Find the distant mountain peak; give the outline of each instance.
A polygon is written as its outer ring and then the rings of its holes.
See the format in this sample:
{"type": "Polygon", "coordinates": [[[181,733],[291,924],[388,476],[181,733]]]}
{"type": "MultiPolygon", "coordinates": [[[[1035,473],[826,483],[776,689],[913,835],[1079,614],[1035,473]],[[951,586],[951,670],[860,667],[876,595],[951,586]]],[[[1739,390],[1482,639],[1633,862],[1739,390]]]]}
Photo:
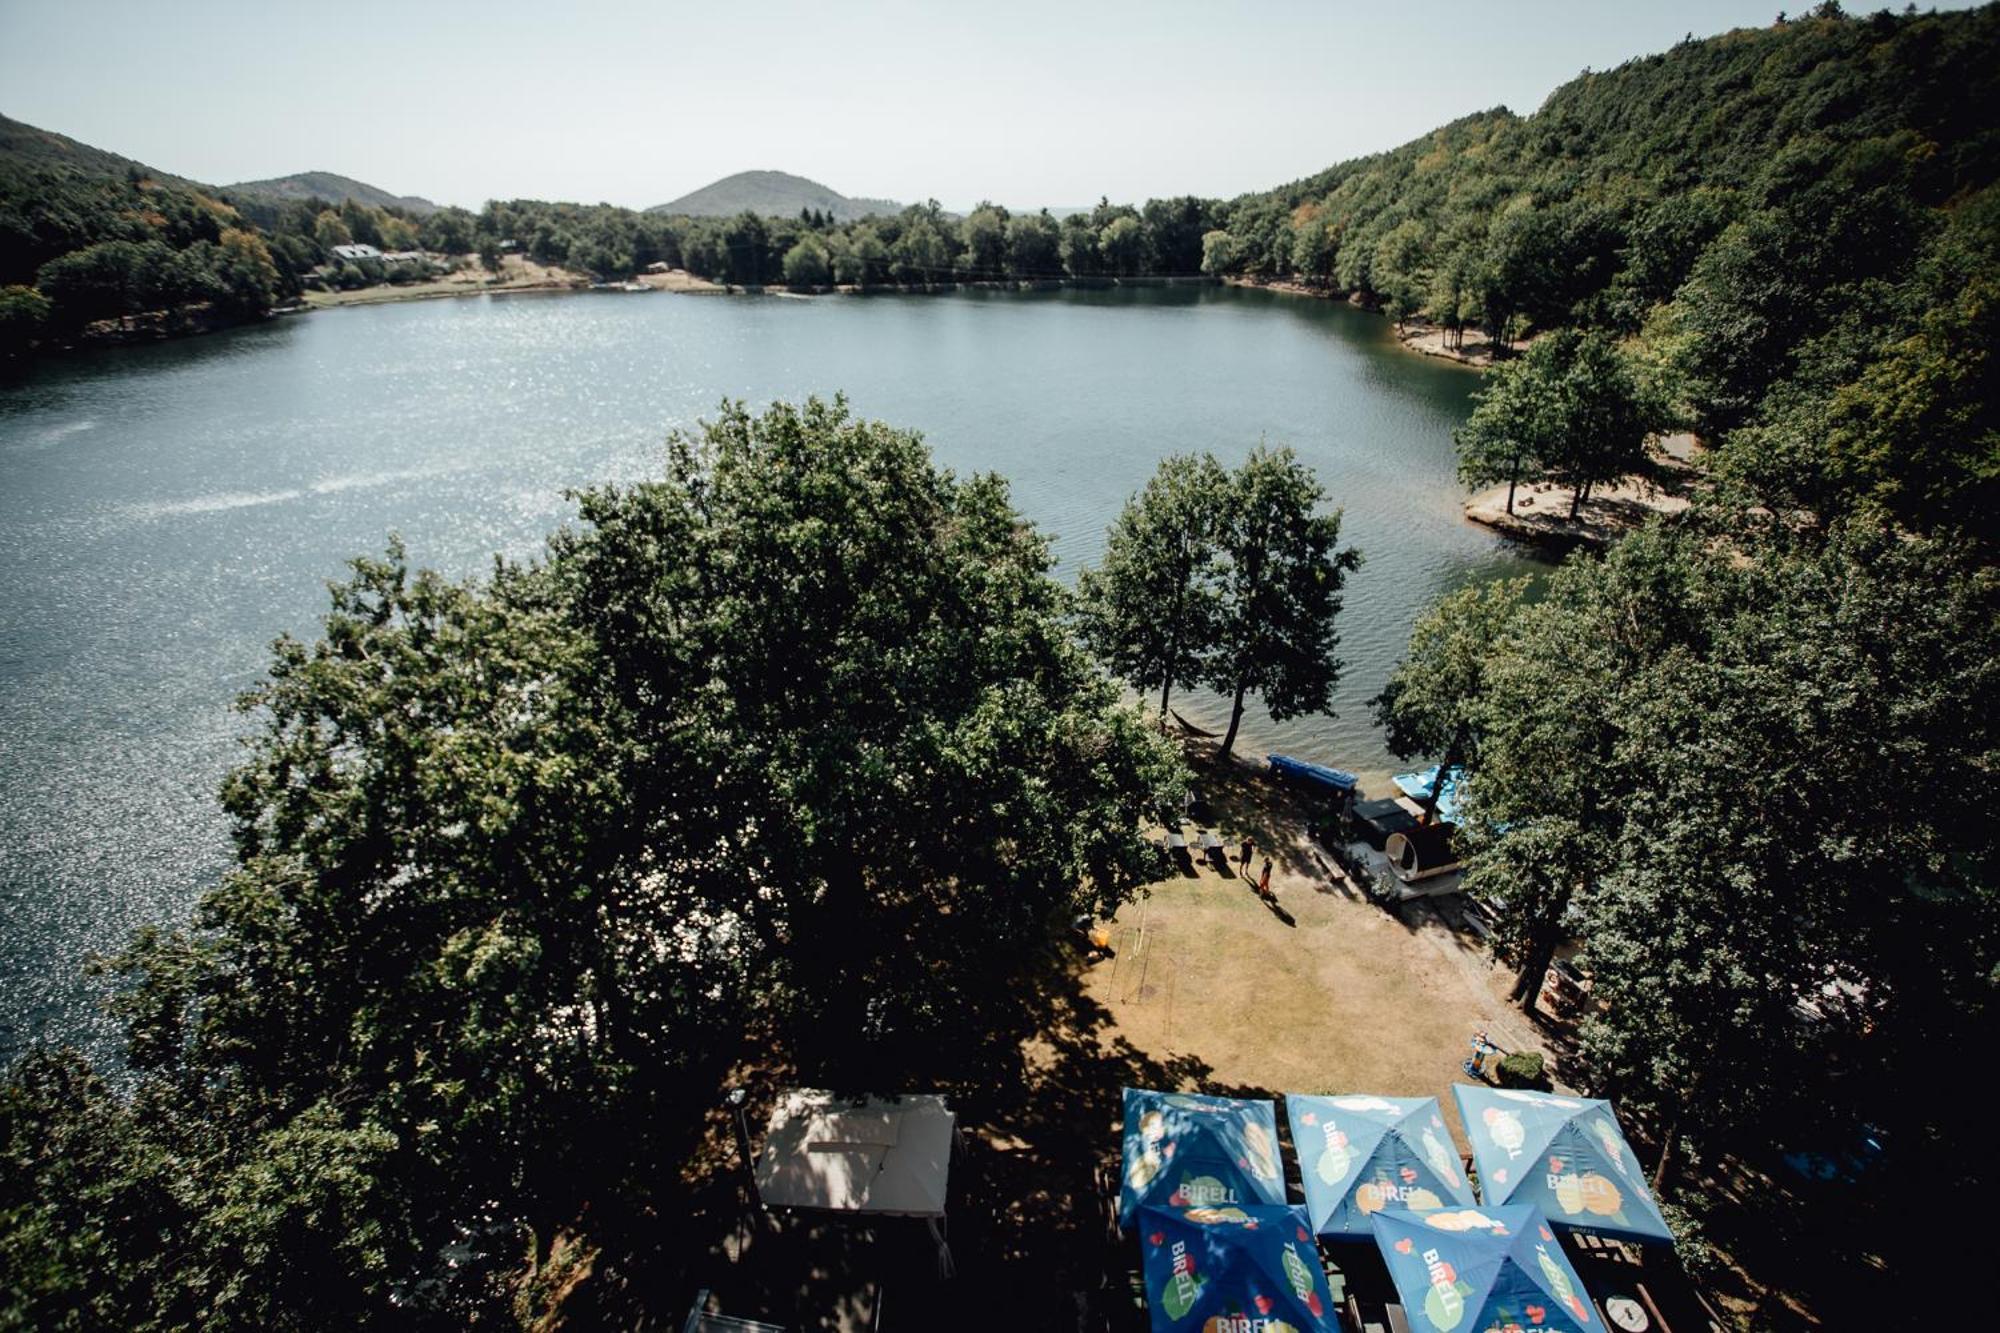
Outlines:
{"type": "Polygon", "coordinates": [[[427,199],[417,196],[396,196],[378,187],[331,172],[308,171],[277,178],[239,183],[223,187],[225,192],[281,200],[300,200],[318,198],[337,204],[351,199],[373,207],[393,207],[421,216],[437,211],[439,206],[427,199]]]}
{"type": "Polygon", "coordinates": [[[849,221],[876,214],[900,213],[903,205],[887,200],[846,196],[818,182],[782,171],[765,169],[740,172],[721,179],[670,202],[654,206],[647,212],[696,216],[733,216],[747,210],[762,216],[794,217],[804,208],[831,215],[836,221],[849,221]]]}

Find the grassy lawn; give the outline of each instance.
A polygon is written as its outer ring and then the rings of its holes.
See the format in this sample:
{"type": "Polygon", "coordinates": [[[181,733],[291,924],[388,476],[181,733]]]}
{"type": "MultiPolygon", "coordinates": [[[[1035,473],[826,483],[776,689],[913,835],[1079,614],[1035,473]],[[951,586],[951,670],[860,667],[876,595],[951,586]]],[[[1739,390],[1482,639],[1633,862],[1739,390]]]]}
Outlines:
{"type": "Polygon", "coordinates": [[[1484,1028],[1505,1049],[1543,1049],[1532,1027],[1503,1001],[1512,976],[1451,927],[1432,903],[1409,904],[1394,912],[1367,901],[1328,873],[1306,839],[1304,813],[1264,777],[1248,770],[1207,767],[1202,776],[1232,861],[1244,831],[1257,838],[1253,872],[1272,855],[1274,910],[1238,872],[1226,877],[1209,864],[1161,883],[1119,913],[1112,928],[1114,957],[1085,972],[1084,991],[1107,1011],[1109,1031],[1163,1064],[1198,1055],[1213,1084],[1268,1092],[1354,1092],[1437,1096],[1457,1128],[1449,1087],[1460,1080],[1472,1032],[1484,1028]]]}

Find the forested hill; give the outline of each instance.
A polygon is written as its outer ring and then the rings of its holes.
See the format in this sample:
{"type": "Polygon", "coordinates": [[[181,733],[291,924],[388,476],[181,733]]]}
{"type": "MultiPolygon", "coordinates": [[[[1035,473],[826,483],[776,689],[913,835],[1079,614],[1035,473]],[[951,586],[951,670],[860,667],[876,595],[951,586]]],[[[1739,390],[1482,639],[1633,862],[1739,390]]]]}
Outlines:
{"type": "Polygon", "coordinates": [[[1835,179],[1860,192],[1888,191],[1926,209],[1951,208],[1992,183],[2000,171],[2000,6],[1971,12],[1862,19],[1810,18],[1698,40],[1566,83],[1534,115],[1522,119],[1503,108],[1463,118],[1390,152],[1337,165],[1312,177],[1231,202],[1229,224],[1209,255],[1211,270],[1315,280],[1380,299],[1393,309],[1499,325],[1516,316],[1539,325],[1609,318],[1635,327],[1649,305],[1671,296],[1726,225],[1765,207],[1794,208],[1835,179]]]}
{"type": "Polygon", "coordinates": [[[1637,341],[1698,430],[1723,445],[1722,471],[1777,511],[1822,513],[1864,497],[1918,526],[1963,522],[1994,501],[1999,465],[1993,407],[1979,388],[1994,352],[1993,301],[2000,283],[2000,9],[1849,19],[1832,12],[1694,42],[1569,82],[1526,119],[1501,110],[1462,119],[1404,146],[1229,205],[1226,224],[1204,237],[1208,272],[1293,280],[1353,294],[1399,318],[1418,316],[1507,338],[1559,325],[1595,326],[1637,341]],[[1921,430],[1911,430],[1917,404],[1891,401],[1893,386],[1921,381],[1944,391],[1921,430]]]}
{"type": "Polygon", "coordinates": [[[653,213],[701,217],[725,217],[747,212],[763,217],[794,217],[804,210],[826,216],[837,222],[855,221],[870,215],[891,215],[901,212],[901,205],[882,199],[850,198],[815,181],[780,171],[756,170],[728,176],[670,202],[646,210],[653,213]]]}
{"type": "MultiPolygon", "coordinates": [[[[339,244],[357,240],[389,250],[425,249],[461,254],[476,248],[472,214],[395,196],[347,178],[319,172],[219,190],[30,125],[0,118],[0,361],[46,341],[191,332],[258,316],[316,282],[339,244]]],[[[426,270],[406,263],[393,272],[337,274],[348,285],[387,278],[415,281],[426,270]]]]}
{"type": "Polygon", "coordinates": [[[420,196],[396,196],[378,187],[330,172],[309,171],[272,179],[237,183],[223,188],[223,193],[234,196],[251,196],[282,201],[306,201],[316,199],[338,204],[353,200],[374,208],[395,208],[419,217],[437,211],[438,205],[420,196]]]}
{"type": "Polygon", "coordinates": [[[287,285],[264,239],[238,211],[207,188],[140,163],[16,121],[0,120],[0,360],[55,332],[68,337],[101,321],[154,312],[197,312],[175,326],[201,327],[268,310],[287,285]]]}
{"type": "Polygon", "coordinates": [[[1698,40],[1563,84],[1534,115],[1523,119],[1502,108],[1462,118],[1393,151],[1343,163],[1298,182],[1233,201],[1227,269],[1254,274],[1296,274],[1441,314],[1488,291],[1513,313],[1549,323],[1601,311],[1579,303],[1598,298],[1630,317],[1647,297],[1672,294],[1707,240],[1752,207],[1789,201],[1827,173],[1850,174],[1861,188],[1896,185],[1925,206],[1949,206],[1993,182],[2000,164],[2000,7],[1971,12],[1849,20],[1813,18],[1698,40]]]}
{"type": "Polygon", "coordinates": [[[192,186],[192,182],[122,156],[80,142],[61,134],[34,126],[0,115],[0,175],[11,175],[30,170],[66,169],[97,176],[123,176],[134,173],[160,183],[179,186],[192,186]]]}

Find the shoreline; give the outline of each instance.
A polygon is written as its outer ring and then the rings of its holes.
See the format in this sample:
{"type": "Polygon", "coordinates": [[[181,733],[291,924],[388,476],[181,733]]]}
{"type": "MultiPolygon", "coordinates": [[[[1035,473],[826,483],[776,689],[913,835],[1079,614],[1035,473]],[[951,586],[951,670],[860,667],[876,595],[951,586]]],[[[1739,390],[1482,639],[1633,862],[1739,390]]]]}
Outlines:
{"type": "Polygon", "coordinates": [[[281,313],[304,313],[312,310],[521,291],[554,291],[575,290],[588,286],[589,277],[561,268],[539,264],[517,255],[504,256],[499,273],[487,275],[474,256],[453,256],[457,266],[429,281],[401,284],[379,284],[347,290],[323,290],[302,292],[296,305],[281,313]]]}
{"type": "Polygon", "coordinates": [[[1028,292],[1070,290],[1110,290],[1129,287],[1226,286],[1225,281],[1204,275],[1159,275],[1138,277],[1087,277],[954,280],[923,283],[833,284],[799,288],[781,284],[707,284],[706,289],[730,294],[771,295],[801,298],[832,295],[849,296],[941,294],[956,291],[1028,292]]]}
{"type": "MultiPolygon", "coordinates": [[[[1481,331],[1466,329],[1462,343],[1455,347],[1445,343],[1445,331],[1426,321],[1391,327],[1392,337],[1403,350],[1471,369],[1484,371],[1496,362],[1493,346],[1481,331]]],[[[1316,300],[1341,302],[1364,312],[1383,315],[1381,310],[1357,299],[1354,294],[1331,288],[1324,288],[1289,280],[1273,280],[1231,276],[1219,280],[1224,285],[1316,300]]],[[[1525,342],[1509,346],[1508,353],[1512,354],[1525,346],[1525,342]]]]}
{"type": "Polygon", "coordinates": [[[1664,453],[1650,474],[1629,476],[1612,486],[1595,488],[1581,506],[1574,522],[1568,516],[1573,489],[1553,482],[1522,483],[1516,488],[1514,513],[1507,513],[1508,484],[1503,482],[1480,490],[1463,503],[1464,518],[1513,540],[1560,550],[1605,546],[1656,517],[1679,515],[1691,505],[1688,490],[1698,474],[1691,465],[1680,460],[1679,452],[1692,437],[1674,436],[1660,443],[1664,453]]]}
{"type": "Polygon", "coordinates": [[[629,284],[602,284],[574,271],[538,265],[508,255],[517,275],[499,280],[452,280],[463,268],[442,279],[404,285],[384,284],[342,291],[306,291],[290,304],[274,307],[260,315],[217,320],[175,311],[149,312],[134,316],[118,332],[101,331],[40,350],[70,352],[182,339],[279,318],[350,307],[513,294],[566,294],[607,291],[631,294],[658,291],[687,295],[765,295],[796,300],[823,296],[921,295],[965,291],[1023,292],[1073,290],[1110,290],[1127,287],[1262,285],[1202,275],[962,280],[927,283],[843,284],[797,289],[780,284],[727,284],[708,281],[683,269],[637,275],[629,284]]]}

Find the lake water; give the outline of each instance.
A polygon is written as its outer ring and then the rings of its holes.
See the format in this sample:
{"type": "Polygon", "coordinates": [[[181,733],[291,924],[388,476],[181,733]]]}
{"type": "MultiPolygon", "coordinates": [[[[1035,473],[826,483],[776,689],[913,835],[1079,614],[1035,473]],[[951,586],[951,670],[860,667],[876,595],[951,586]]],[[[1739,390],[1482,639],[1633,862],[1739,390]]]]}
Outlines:
{"type": "MultiPolygon", "coordinates": [[[[1206,287],[1095,292],[822,298],[584,295],[495,297],[339,309],[190,341],[47,361],[0,389],[0,1059],[38,1035],[100,1043],[109,1031],[76,964],[147,921],[178,921],[226,865],[228,844],[213,794],[249,723],[230,704],[255,679],[280,632],[311,635],[344,561],[402,533],[415,561],[462,575],[481,571],[496,552],[525,558],[569,515],[564,488],[648,475],[669,429],[694,422],[726,396],[758,403],[844,389],[859,413],[921,430],[946,466],[1007,474],[1019,509],[1054,535],[1065,579],[1100,552],[1105,526],[1165,453],[1208,448],[1232,464],[1261,438],[1295,446],[1346,508],[1345,536],[1368,560],[1351,582],[1341,625],[1346,670],[1334,718],[1245,719],[1245,751],[1285,750],[1376,775],[1392,765],[1364,706],[1398,659],[1414,614],[1443,589],[1530,567],[1520,554],[1462,520],[1449,438],[1478,380],[1468,371],[1401,352],[1382,319],[1333,303],[1206,287]]],[[[1221,704],[1194,698],[1182,710],[1219,724],[1221,704]]]]}

